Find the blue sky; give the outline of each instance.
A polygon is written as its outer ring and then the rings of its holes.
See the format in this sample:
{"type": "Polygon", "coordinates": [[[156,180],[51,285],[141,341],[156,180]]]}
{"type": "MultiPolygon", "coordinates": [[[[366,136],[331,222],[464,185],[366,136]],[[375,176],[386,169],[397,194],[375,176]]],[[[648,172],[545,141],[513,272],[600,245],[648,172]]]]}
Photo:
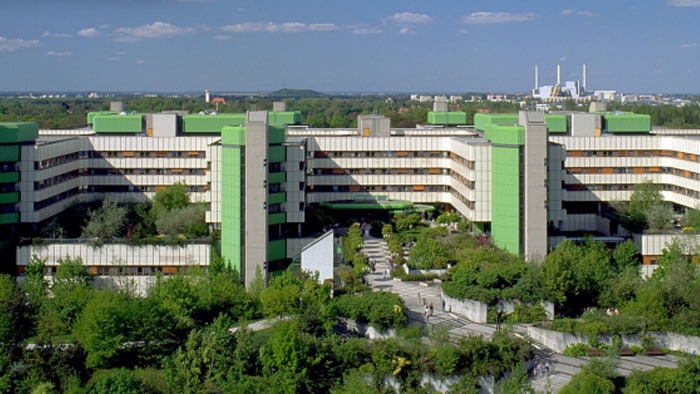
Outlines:
{"type": "Polygon", "coordinates": [[[326,92],[364,91],[377,92],[524,92],[534,85],[534,64],[539,64],[541,85],[556,82],[556,64],[561,64],[563,80],[581,80],[582,63],[587,63],[589,89],[612,89],[627,93],[700,93],[700,0],[513,0],[509,1],[435,0],[249,0],[2,0],[0,19],[0,91],[200,91],[208,87],[212,92],[269,91],[281,88],[308,88],[326,92]]]}

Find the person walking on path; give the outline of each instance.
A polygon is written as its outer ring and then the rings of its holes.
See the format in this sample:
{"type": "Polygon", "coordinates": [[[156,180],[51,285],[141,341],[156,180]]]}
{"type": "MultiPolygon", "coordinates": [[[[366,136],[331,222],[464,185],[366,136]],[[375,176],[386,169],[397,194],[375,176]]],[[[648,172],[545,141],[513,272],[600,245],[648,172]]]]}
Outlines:
{"type": "Polygon", "coordinates": [[[429,315],[430,311],[429,308],[426,304],[424,311],[424,315],[426,320],[429,320],[430,314],[429,315]]]}

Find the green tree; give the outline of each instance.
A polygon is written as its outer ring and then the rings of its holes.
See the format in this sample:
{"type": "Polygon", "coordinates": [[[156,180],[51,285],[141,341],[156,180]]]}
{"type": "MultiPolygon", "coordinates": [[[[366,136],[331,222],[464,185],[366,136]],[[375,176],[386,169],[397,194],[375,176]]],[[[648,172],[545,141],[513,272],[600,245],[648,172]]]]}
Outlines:
{"type": "Polygon", "coordinates": [[[563,306],[567,300],[575,291],[576,282],[575,267],[577,261],[581,256],[579,248],[572,242],[567,240],[559,244],[546,256],[541,267],[540,274],[540,279],[545,290],[550,294],[550,298],[559,306],[563,306]]]}
{"type": "Polygon", "coordinates": [[[541,267],[540,276],[543,286],[555,302],[556,306],[568,313],[580,313],[584,307],[599,304],[599,297],[608,285],[613,273],[610,258],[610,254],[603,243],[595,241],[590,237],[585,240],[584,245],[578,245],[568,240],[561,243],[546,257],[541,267]]]}
{"type": "Polygon", "coordinates": [[[49,282],[44,278],[47,272],[46,267],[46,260],[33,255],[26,266],[24,279],[20,282],[22,290],[26,293],[30,309],[35,313],[37,313],[45,302],[48,296],[49,282]]]}
{"type": "Polygon", "coordinates": [[[580,393],[603,394],[611,394],[616,392],[615,384],[611,379],[615,377],[615,360],[611,358],[606,358],[602,359],[591,359],[588,364],[582,367],[581,372],[574,376],[571,381],[564,386],[559,392],[561,394],[576,394],[580,393]]]}
{"type": "Polygon", "coordinates": [[[402,214],[396,214],[394,217],[394,224],[397,234],[415,228],[420,223],[421,219],[420,215],[414,213],[406,215],[402,214]]]}
{"type": "Polygon", "coordinates": [[[191,331],[184,346],[179,348],[165,363],[166,376],[170,387],[175,391],[186,393],[196,393],[201,392],[202,387],[219,387],[226,377],[228,372],[236,361],[235,357],[236,339],[228,330],[233,326],[233,320],[221,316],[213,321],[211,325],[201,329],[196,329],[191,331]]]}
{"type": "Polygon", "coordinates": [[[198,287],[197,283],[205,281],[204,276],[201,272],[192,272],[188,273],[178,272],[177,274],[166,278],[159,277],[155,284],[149,291],[149,298],[156,300],[162,309],[169,312],[174,318],[177,327],[181,329],[190,329],[194,327],[195,323],[193,316],[194,312],[198,309],[200,304],[198,287]]]}
{"type": "Polygon", "coordinates": [[[651,180],[646,180],[642,183],[636,184],[630,197],[630,201],[627,208],[626,217],[627,224],[633,227],[637,226],[648,227],[653,230],[663,229],[671,224],[672,216],[672,210],[668,204],[664,200],[661,190],[661,186],[655,183],[651,180]]]}
{"type": "Polygon", "coordinates": [[[295,313],[301,308],[302,296],[301,282],[294,275],[289,268],[283,274],[272,279],[267,287],[261,292],[260,299],[264,314],[269,317],[286,315],[295,313]]]}
{"type": "Polygon", "coordinates": [[[208,230],[205,220],[206,206],[202,204],[194,204],[184,207],[165,210],[160,210],[155,220],[156,227],[159,233],[172,236],[182,234],[190,238],[205,236],[208,230]]]}
{"type": "Polygon", "coordinates": [[[259,356],[263,369],[263,374],[273,382],[281,393],[293,393],[305,391],[303,389],[308,382],[309,369],[315,367],[320,360],[320,355],[316,355],[309,339],[302,334],[297,320],[280,321],[273,327],[270,338],[267,343],[260,347],[259,356]]]}
{"type": "Polygon", "coordinates": [[[156,192],[152,202],[151,211],[152,216],[155,218],[159,217],[160,212],[169,210],[185,208],[190,204],[190,199],[188,189],[185,183],[177,182],[163,190],[156,192]]]}
{"type": "Polygon", "coordinates": [[[58,260],[58,267],[56,273],[52,278],[50,289],[52,295],[43,305],[38,317],[37,332],[41,340],[48,342],[53,336],[71,333],[70,332],[74,323],[93,294],[93,290],[89,283],[90,279],[80,257],[73,258],[67,256],[58,260]]]}
{"type": "Polygon", "coordinates": [[[442,269],[446,268],[450,260],[450,255],[446,247],[440,242],[432,238],[426,237],[420,237],[411,251],[408,262],[409,266],[413,268],[426,270],[435,269],[442,269]]]}
{"type": "Polygon", "coordinates": [[[355,223],[349,227],[347,235],[343,238],[343,258],[345,264],[351,265],[356,255],[362,247],[363,243],[363,238],[362,231],[358,223],[355,223]]]}
{"type": "Polygon", "coordinates": [[[177,338],[180,333],[173,315],[163,308],[152,298],[137,298],[130,295],[112,290],[101,290],[88,302],[74,326],[74,335],[87,353],[86,366],[93,368],[106,368],[126,365],[130,366],[158,362],[177,345],[177,338]]]}
{"type": "Polygon", "coordinates": [[[110,370],[100,370],[95,373],[88,383],[86,393],[89,394],[140,394],[144,392],[143,388],[133,371],[125,368],[110,370]]]}
{"type": "Polygon", "coordinates": [[[692,232],[700,231],[700,209],[687,208],[685,213],[684,222],[684,226],[689,228],[689,231],[694,231],[692,232]]]}
{"type": "Polygon", "coordinates": [[[105,240],[120,236],[126,223],[127,213],[127,208],[119,206],[109,195],[103,202],[101,207],[95,210],[90,210],[88,213],[89,218],[87,224],[83,228],[82,237],[97,237],[105,240]]]}
{"type": "Polygon", "coordinates": [[[8,275],[0,274],[0,344],[11,346],[15,344],[21,340],[28,330],[28,326],[25,315],[25,297],[18,287],[16,281],[8,275]]]}
{"type": "Polygon", "coordinates": [[[618,273],[624,271],[629,267],[638,268],[640,263],[640,257],[636,246],[632,240],[627,240],[624,242],[616,245],[612,255],[615,269],[618,273]]]}
{"type": "Polygon", "coordinates": [[[109,367],[108,362],[118,354],[129,335],[127,331],[131,322],[128,310],[129,304],[133,301],[128,295],[110,290],[98,291],[93,298],[86,305],[80,317],[75,325],[74,332],[75,336],[87,352],[87,367],[109,367]]]}

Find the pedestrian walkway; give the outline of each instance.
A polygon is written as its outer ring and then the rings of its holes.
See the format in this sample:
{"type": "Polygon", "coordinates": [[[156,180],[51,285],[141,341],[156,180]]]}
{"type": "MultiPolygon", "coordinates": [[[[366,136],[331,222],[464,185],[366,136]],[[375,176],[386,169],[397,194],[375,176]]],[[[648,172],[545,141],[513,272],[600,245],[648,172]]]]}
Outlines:
{"type": "Polygon", "coordinates": [[[469,335],[479,335],[489,338],[496,329],[491,325],[474,323],[463,317],[443,311],[441,293],[441,287],[439,283],[429,282],[401,281],[385,274],[387,270],[391,271],[389,260],[389,253],[387,244],[383,239],[365,236],[362,252],[368,257],[369,261],[375,261],[375,272],[366,276],[368,284],[374,291],[390,291],[399,295],[406,305],[409,323],[417,323],[424,324],[428,328],[444,328],[449,336],[454,338],[469,335]],[[425,307],[433,305],[433,316],[424,317],[425,307]]]}
{"type": "MultiPolygon", "coordinates": [[[[463,317],[442,310],[441,287],[439,283],[427,282],[401,281],[385,275],[388,268],[390,270],[388,245],[384,239],[365,235],[362,251],[370,261],[375,261],[375,272],[366,276],[368,284],[374,291],[390,291],[399,295],[406,304],[409,323],[419,323],[429,328],[442,328],[453,339],[470,335],[480,335],[489,339],[496,330],[494,325],[475,323],[463,317]],[[433,304],[433,315],[426,318],[424,314],[425,305],[433,304]]],[[[530,383],[537,393],[556,393],[572,379],[590,359],[585,357],[581,358],[570,357],[559,354],[523,335],[526,331],[526,325],[517,325],[513,327],[516,334],[531,343],[535,349],[533,362],[541,361],[550,363],[550,372],[544,377],[531,376],[530,383]]],[[[672,356],[657,357],[636,356],[620,358],[617,370],[622,376],[628,376],[635,370],[648,370],[658,366],[663,367],[675,367],[678,361],[672,356]]]]}

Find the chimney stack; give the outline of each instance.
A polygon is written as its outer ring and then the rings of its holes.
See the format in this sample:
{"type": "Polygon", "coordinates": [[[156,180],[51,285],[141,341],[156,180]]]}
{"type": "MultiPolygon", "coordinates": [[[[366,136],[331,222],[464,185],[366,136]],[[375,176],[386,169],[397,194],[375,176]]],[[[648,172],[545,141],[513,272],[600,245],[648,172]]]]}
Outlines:
{"type": "Polygon", "coordinates": [[[205,89],[205,102],[208,103],[210,102],[210,94],[209,89],[205,89]]]}
{"type": "Polygon", "coordinates": [[[557,85],[560,85],[561,87],[561,69],[559,63],[557,66],[557,85]]]}
{"type": "Polygon", "coordinates": [[[534,87],[536,90],[539,89],[539,69],[537,63],[535,66],[535,87],[534,87]]]}
{"type": "Polygon", "coordinates": [[[587,65],[585,64],[583,64],[583,91],[587,91],[587,65]]]}

